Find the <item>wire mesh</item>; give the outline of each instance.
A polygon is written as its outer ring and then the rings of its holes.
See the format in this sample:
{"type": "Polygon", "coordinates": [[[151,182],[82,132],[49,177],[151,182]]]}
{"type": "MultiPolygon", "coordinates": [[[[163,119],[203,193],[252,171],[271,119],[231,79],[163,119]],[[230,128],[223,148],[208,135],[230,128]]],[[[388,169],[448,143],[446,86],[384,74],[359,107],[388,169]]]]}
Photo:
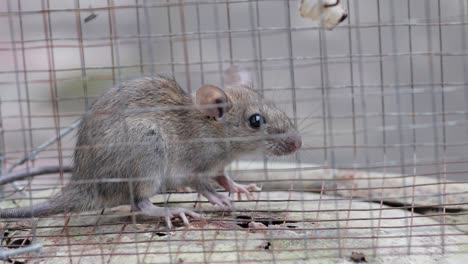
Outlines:
{"type": "Polygon", "coordinates": [[[186,0],[85,0],[39,1],[5,0],[0,3],[0,125],[0,148],[3,173],[32,173],[35,169],[58,165],[62,169],[54,174],[15,181],[1,177],[1,208],[26,206],[45,200],[68,182],[75,148],[74,130],[93,101],[110,88],[130,79],[162,73],[171,74],[189,94],[208,82],[223,86],[223,71],[231,64],[243,65],[253,74],[257,90],[265,97],[272,100],[290,116],[303,137],[303,147],[293,155],[278,158],[264,155],[253,155],[235,162],[226,169],[238,182],[262,186],[253,201],[235,201],[235,211],[229,212],[210,205],[195,192],[158,195],[152,201],[157,204],[196,208],[205,218],[186,227],[176,221],[174,229],[168,229],[163,222],[129,217],[121,208],[18,221],[2,220],[0,260],[85,263],[138,262],[148,263],[301,262],[342,261],[387,263],[398,260],[432,263],[466,263],[468,239],[467,233],[468,112],[467,1],[415,0],[382,1],[378,0],[340,1],[348,10],[349,18],[331,31],[299,16],[299,6],[303,1],[271,0],[190,1],[186,0]],[[31,245],[43,245],[41,251],[3,255],[31,245]]]}

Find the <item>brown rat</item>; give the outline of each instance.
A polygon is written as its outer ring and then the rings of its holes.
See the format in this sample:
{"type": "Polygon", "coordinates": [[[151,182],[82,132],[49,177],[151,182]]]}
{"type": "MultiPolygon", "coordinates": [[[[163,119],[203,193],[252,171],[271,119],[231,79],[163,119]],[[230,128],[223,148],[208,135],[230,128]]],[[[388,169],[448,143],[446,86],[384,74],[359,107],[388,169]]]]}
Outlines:
{"type": "Polygon", "coordinates": [[[292,153],[301,147],[301,139],[291,120],[272,103],[261,98],[259,94],[251,88],[252,84],[247,73],[236,66],[232,66],[224,73],[225,89],[210,85],[205,85],[198,89],[193,98],[182,90],[175,80],[163,76],[139,78],[110,89],[95,101],[81,122],[74,155],[74,168],[70,182],[63,188],[62,192],[46,202],[31,207],[4,209],[0,210],[0,218],[14,218],[37,217],[68,212],[79,212],[126,204],[130,204],[133,210],[149,216],[164,217],[170,227],[170,218],[177,217],[189,224],[187,217],[200,218],[198,214],[182,208],[164,208],[153,205],[148,199],[156,194],[187,186],[193,188],[210,202],[225,208],[232,207],[229,198],[215,191],[211,183],[215,182],[231,193],[245,194],[251,199],[250,191],[259,190],[256,185],[245,186],[236,183],[224,173],[225,166],[243,155],[260,150],[273,155],[284,155],[292,153]]]}

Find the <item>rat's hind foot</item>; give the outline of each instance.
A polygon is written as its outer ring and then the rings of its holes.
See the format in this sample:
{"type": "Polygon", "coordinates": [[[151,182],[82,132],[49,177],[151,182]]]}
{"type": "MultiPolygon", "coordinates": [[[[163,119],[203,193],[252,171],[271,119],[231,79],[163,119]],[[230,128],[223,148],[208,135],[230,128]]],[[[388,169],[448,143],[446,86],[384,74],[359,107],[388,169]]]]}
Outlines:
{"type": "Polygon", "coordinates": [[[251,191],[259,191],[261,190],[258,186],[254,184],[246,185],[239,184],[232,180],[229,176],[225,175],[223,175],[215,177],[215,181],[231,194],[237,193],[237,196],[238,200],[242,200],[242,193],[245,194],[248,200],[254,200],[255,198],[251,191]]]}
{"type": "Polygon", "coordinates": [[[186,209],[180,208],[170,208],[160,207],[156,206],[147,199],[145,199],[140,201],[133,206],[133,210],[139,212],[144,215],[153,217],[157,217],[164,218],[168,227],[169,228],[173,228],[172,224],[171,219],[178,218],[182,220],[186,226],[191,225],[187,217],[188,216],[193,219],[202,219],[201,215],[186,209]]]}

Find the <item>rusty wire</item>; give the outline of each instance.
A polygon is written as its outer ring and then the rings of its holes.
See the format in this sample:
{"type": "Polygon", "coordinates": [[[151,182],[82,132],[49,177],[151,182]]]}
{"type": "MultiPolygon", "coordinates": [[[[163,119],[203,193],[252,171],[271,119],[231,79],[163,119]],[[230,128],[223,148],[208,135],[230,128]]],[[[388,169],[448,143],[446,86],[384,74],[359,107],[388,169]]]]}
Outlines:
{"type": "MultiPolygon", "coordinates": [[[[214,1],[163,0],[107,1],[101,5],[85,7],[79,0],[67,0],[68,7],[58,6],[48,0],[38,0],[36,8],[21,0],[7,0],[0,8],[0,19],[6,20],[8,36],[0,35],[0,56],[8,57],[9,64],[0,62],[0,89],[13,89],[15,94],[3,94],[0,101],[0,136],[2,171],[12,170],[19,165],[27,171],[45,164],[63,167],[70,162],[74,148],[72,139],[63,134],[98,95],[92,90],[94,82],[102,82],[99,87],[118,85],[122,80],[163,70],[173,74],[188,92],[202,83],[218,80],[222,66],[238,62],[253,70],[262,93],[273,97],[277,103],[288,104],[295,124],[306,124],[302,135],[308,142],[298,154],[287,160],[299,166],[292,168],[267,168],[268,158],[259,158],[265,168],[231,168],[231,173],[258,174],[263,178],[242,181],[262,185],[281,184],[256,194],[263,195],[253,202],[237,201],[238,208],[232,213],[207,208],[208,204],[195,198],[195,193],[189,192],[186,200],[171,200],[172,191],[158,205],[169,203],[196,206],[208,217],[206,221],[194,221],[195,230],[180,228],[170,231],[157,221],[136,222],[134,215],[111,222],[102,221],[110,214],[107,210],[83,213],[78,216],[95,221],[84,224],[73,222],[74,214],[47,217],[53,225],[28,219],[19,224],[15,220],[0,223],[2,247],[6,247],[9,232],[27,231],[10,238],[20,241],[16,248],[28,249],[26,243],[40,241],[45,253],[28,255],[22,259],[55,259],[79,263],[85,257],[93,257],[104,264],[118,257],[136,255],[146,263],[148,257],[168,254],[178,261],[178,252],[171,252],[173,243],[190,243],[207,245],[203,250],[182,251],[188,256],[203,254],[205,263],[223,263],[232,261],[209,261],[210,254],[236,254],[238,262],[253,261],[240,256],[257,250],[244,248],[247,241],[266,241],[246,235],[264,232],[265,228],[249,227],[249,223],[256,222],[286,233],[268,239],[264,250],[271,250],[269,245],[284,241],[300,245],[289,249],[303,257],[276,259],[274,253],[256,261],[273,263],[306,260],[315,252],[322,252],[321,259],[344,257],[344,251],[365,251],[373,257],[392,257],[389,249],[413,256],[436,254],[467,254],[468,242],[452,242],[466,236],[467,200],[452,200],[467,195],[468,190],[448,191],[451,187],[468,186],[468,157],[463,155],[468,143],[468,75],[466,27],[468,23],[465,2],[459,1],[459,15],[444,16],[445,6],[438,0],[435,5],[426,3],[416,7],[408,0],[401,6],[406,12],[396,14],[396,4],[378,0],[370,1],[375,9],[370,19],[364,11],[372,10],[361,1],[346,1],[351,17],[328,35],[320,26],[297,22],[296,4],[300,1],[270,0],[248,1],[244,0],[214,1]],[[109,53],[107,62],[98,64],[87,53],[94,49],[109,53]],[[432,253],[420,252],[428,246],[417,243],[416,238],[435,239],[432,253]],[[223,250],[208,248],[213,243],[235,243],[235,248],[223,250]],[[64,25],[70,34],[59,33],[60,23],[54,19],[61,15],[69,16],[64,25]],[[76,81],[78,94],[63,94],[64,87],[76,81]],[[279,69],[289,81],[269,84],[279,69]],[[235,232],[231,238],[207,237],[211,232],[235,232]],[[46,59],[38,66],[30,62],[28,55],[34,53],[46,59]],[[32,21],[41,27],[40,35],[29,36],[32,21]],[[274,8],[280,9],[277,20],[264,20],[274,8]],[[287,194],[289,198],[280,200],[268,196],[273,191],[287,194]],[[77,60],[65,65],[60,57],[65,52],[77,60]],[[338,241],[333,247],[313,246],[319,241],[338,241]],[[203,238],[175,237],[196,230],[203,238]],[[317,171],[331,173],[331,177],[306,177],[317,171]],[[438,193],[418,193],[417,188],[438,188],[438,193]],[[239,50],[240,42],[250,42],[241,48],[253,50],[248,57],[239,50]],[[55,246],[67,248],[64,254],[49,253],[55,246]],[[382,230],[405,230],[399,235],[378,233],[382,230]],[[307,49],[301,50],[300,39],[312,40],[307,49]],[[353,240],[372,241],[371,246],[352,244],[353,240]],[[300,75],[312,74],[317,80],[305,82],[300,75]],[[429,177],[435,180],[426,183],[416,182],[417,177],[429,177]],[[388,245],[396,239],[406,239],[406,245],[388,245]],[[289,173],[295,177],[271,178],[276,173],[289,173]],[[452,48],[445,38],[460,42],[460,47],[452,48]],[[92,34],[92,26],[102,24],[102,32],[92,34]],[[399,47],[402,36],[401,30],[407,34],[405,47],[399,47]],[[421,33],[428,47],[417,47],[421,33]],[[51,138],[47,145],[41,145],[44,132],[51,138]],[[456,59],[462,60],[462,70],[451,64],[456,59]],[[465,135],[452,136],[454,129],[467,131],[465,135]],[[369,203],[368,208],[356,208],[355,202],[369,203]],[[87,253],[86,247],[98,248],[101,253],[87,253]],[[136,60],[128,60],[125,53],[133,51],[136,60]],[[438,220],[432,224],[417,222],[429,218],[438,220]],[[155,25],[154,17],[163,16],[164,22],[155,25]],[[153,228],[139,230],[138,226],[150,223],[153,228]],[[346,111],[336,110],[339,104],[350,106],[346,111]],[[36,99],[36,89],[48,94],[36,99]],[[299,194],[316,193],[317,197],[295,196],[299,194]],[[352,232],[357,230],[370,231],[360,236],[352,232]],[[385,185],[386,180],[396,180],[399,184],[385,185]],[[270,209],[285,203],[287,207],[280,210],[270,209]],[[301,234],[296,237],[284,235],[291,231],[301,234]],[[407,65],[408,72],[399,71],[400,65],[407,65]],[[290,207],[291,202],[301,204],[300,209],[290,207]],[[311,236],[321,232],[332,232],[326,236],[311,236]],[[367,220],[368,226],[351,226],[367,220]],[[337,82],[346,68],[348,76],[337,82]],[[398,216],[388,216],[388,212],[403,212],[398,216]],[[421,66],[421,60],[427,60],[427,69],[421,66]],[[420,78],[422,68],[429,78],[420,78]],[[334,204],[334,209],[324,208],[325,204],[334,204]],[[386,43],[386,34],[395,37],[386,43]],[[11,143],[13,137],[18,138],[19,144],[11,143]],[[420,233],[430,227],[433,233],[420,233]],[[423,105],[417,102],[422,98],[428,102],[423,105]],[[392,221],[400,221],[398,225],[387,225],[392,221]],[[75,105],[72,110],[66,108],[69,103],[75,105]],[[37,106],[47,104],[46,111],[37,106]],[[453,226],[465,231],[454,232],[453,226]],[[350,157],[341,161],[343,153],[350,157]],[[138,245],[146,245],[142,253],[138,245]],[[131,32],[125,26],[135,26],[131,32]],[[160,252],[158,247],[170,250],[160,252]],[[456,78],[451,73],[458,70],[456,78]],[[331,217],[320,219],[323,214],[331,217]]],[[[55,179],[39,176],[32,181],[23,179],[21,188],[0,188],[3,201],[23,204],[47,199],[48,195],[36,194],[63,187],[70,175],[59,169],[55,179]]]]}

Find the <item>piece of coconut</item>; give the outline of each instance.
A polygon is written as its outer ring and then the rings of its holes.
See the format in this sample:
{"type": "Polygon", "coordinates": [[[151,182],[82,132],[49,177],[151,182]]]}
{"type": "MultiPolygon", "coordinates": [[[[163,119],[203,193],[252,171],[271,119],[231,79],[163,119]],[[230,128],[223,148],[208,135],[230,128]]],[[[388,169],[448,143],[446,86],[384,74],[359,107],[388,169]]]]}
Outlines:
{"type": "Polygon", "coordinates": [[[348,15],[346,10],[342,5],[340,0],[301,0],[300,5],[300,14],[303,18],[307,18],[313,21],[318,21],[321,25],[323,27],[328,30],[331,30],[346,19],[348,15]]]}

